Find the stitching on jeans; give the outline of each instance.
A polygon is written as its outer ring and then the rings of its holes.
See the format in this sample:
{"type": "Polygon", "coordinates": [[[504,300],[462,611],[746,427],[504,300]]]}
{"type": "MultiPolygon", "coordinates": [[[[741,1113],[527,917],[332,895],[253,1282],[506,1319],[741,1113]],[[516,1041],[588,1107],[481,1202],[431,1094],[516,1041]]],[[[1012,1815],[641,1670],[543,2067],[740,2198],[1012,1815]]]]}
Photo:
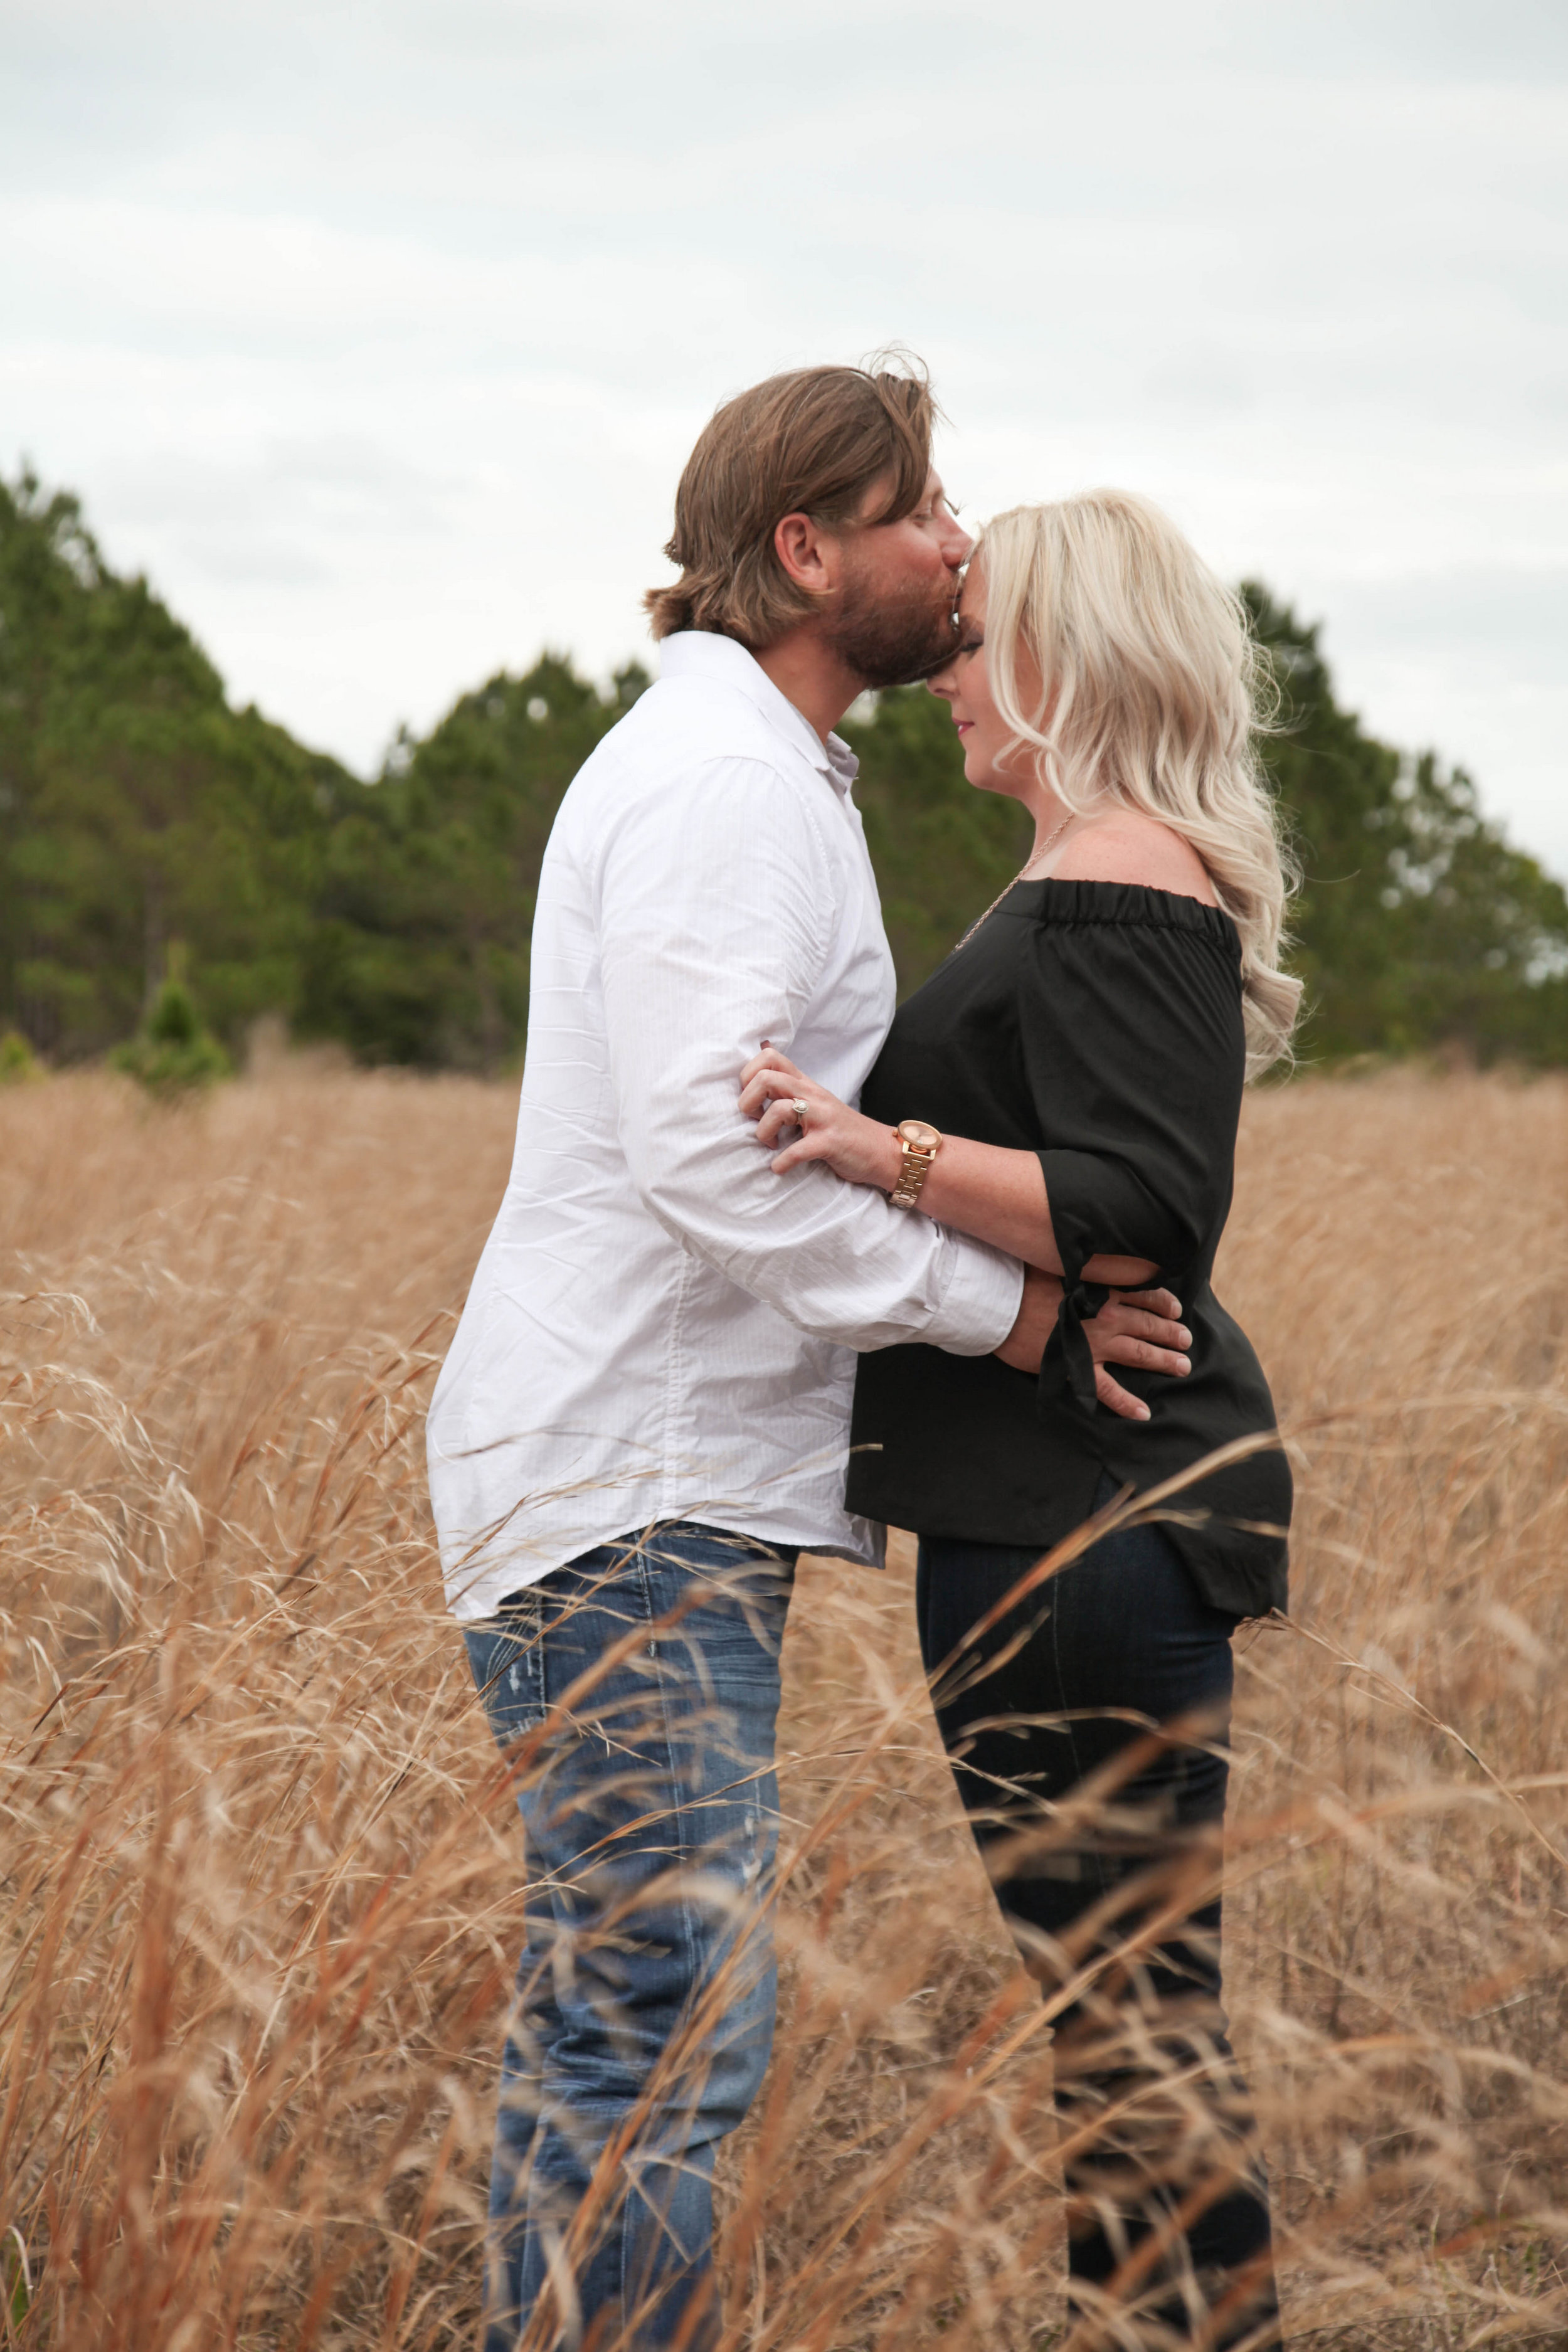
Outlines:
{"type": "MultiPolygon", "coordinates": [[[[676,1787],[674,1808],[679,1864],[681,1882],[679,1903],[682,1936],[687,1952],[694,1957],[699,1948],[687,1883],[694,1862],[689,1847],[688,1807],[682,1801],[682,1791],[676,1787]]],[[[651,1626],[658,1612],[654,1606],[652,1572],[647,1546],[672,1531],[673,1523],[664,1528],[651,1528],[638,1542],[635,1556],[646,1628],[651,1626]]],[[[661,1644],[653,1664],[667,1762],[667,1781],[675,1782],[675,1746],[670,1728],[668,1685],[665,1669],[667,1648],[661,1644]]],[[[624,2221],[616,2236],[620,2271],[617,2292],[623,2328],[630,2324],[626,2268],[630,2235],[624,2221]]],[[[654,2210],[639,2182],[634,2179],[627,2193],[637,2195],[646,2211],[654,2210]]]]}
{"type": "MultiPolygon", "coordinates": [[[[1047,1613],[1051,1631],[1052,1655],[1056,1676],[1057,1696],[1064,1702],[1063,1710],[1072,1761],[1074,1789],[1082,1781],[1083,1774],[1073,1710],[1065,1704],[1066,1697],[1061,1660],[1060,1637],[1062,1611],[1059,1589],[1063,1580],[1078,1563],[1069,1563],[1056,1580],[1059,1591],[1048,1598],[1047,1613]]],[[[1102,1885],[1099,1890],[1102,1895],[1106,1890],[1102,1885]]]]}
{"type": "Polygon", "coordinates": [[[533,1677],[541,1723],[548,1716],[550,1705],[547,1674],[547,1620],[548,1603],[547,1597],[542,1587],[535,1587],[536,1597],[532,1615],[533,1655],[533,1677]]]}

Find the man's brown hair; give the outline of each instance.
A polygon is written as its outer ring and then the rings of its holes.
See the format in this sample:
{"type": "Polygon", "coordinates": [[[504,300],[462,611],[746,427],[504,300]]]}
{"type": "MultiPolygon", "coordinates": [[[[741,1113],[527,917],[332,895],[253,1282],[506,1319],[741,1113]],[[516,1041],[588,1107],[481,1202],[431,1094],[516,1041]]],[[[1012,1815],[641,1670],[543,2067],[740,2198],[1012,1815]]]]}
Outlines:
{"type": "Polygon", "coordinates": [[[773,541],[776,525],[786,515],[802,511],[830,530],[858,520],[882,522],[900,520],[919,505],[928,477],[935,408],[928,379],[917,362],[896,368],[874,362],[869,367],[822,366],[781,373],[735,396],[718,409],[692,450],[677,490],[675,530],[664,552],[682,569],[679,580],[644,596],[655,638],[682,630],[700,630],[731,636],[751,649],[763,648],[814,608],[814,599],[784,571],[773,541]],[[860,514],[869,491],[886,478],[889,493],[868,515],[860,514]]]}

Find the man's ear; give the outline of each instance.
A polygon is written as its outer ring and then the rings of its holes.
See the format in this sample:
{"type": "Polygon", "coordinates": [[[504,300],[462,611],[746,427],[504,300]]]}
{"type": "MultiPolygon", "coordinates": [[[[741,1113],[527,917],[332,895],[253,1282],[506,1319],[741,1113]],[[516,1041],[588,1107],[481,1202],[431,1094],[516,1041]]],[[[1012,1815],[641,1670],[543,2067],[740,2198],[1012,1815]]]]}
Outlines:
{"type": "Polygon", "coordinates": [[[774,528],[773,541],[776,555],[787,576],[812,596],[827,597],[837,588],[840,573],[839,540],[807,514],[797,512],[784,516],[774,528]]]}

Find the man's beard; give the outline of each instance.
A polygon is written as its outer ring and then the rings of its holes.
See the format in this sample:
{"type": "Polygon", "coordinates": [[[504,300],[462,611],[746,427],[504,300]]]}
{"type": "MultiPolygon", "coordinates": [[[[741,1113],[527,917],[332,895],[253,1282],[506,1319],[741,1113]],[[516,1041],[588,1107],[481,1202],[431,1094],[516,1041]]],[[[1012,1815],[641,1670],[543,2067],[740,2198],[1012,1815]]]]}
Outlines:
{"type": "Polygon", "coordinates": [[[870,689],[880,689],[918,681],[942,666],[952,656],[954,641],[954,590],[945,583],[936,598],[930,588],[908,591],[900,596],[872,593],[853,575],[845,582],[837,611],[823,630],[827,646],[870,689]]]}

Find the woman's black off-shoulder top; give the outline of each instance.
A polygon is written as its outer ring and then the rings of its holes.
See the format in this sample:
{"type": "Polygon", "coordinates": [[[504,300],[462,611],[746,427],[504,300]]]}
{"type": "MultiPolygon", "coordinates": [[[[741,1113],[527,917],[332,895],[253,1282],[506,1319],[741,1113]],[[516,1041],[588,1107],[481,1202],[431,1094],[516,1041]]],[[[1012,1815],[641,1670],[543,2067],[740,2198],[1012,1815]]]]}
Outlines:
{"type": "MultiPolygon", "coordinates": [[[[900,1010],[860,1097],[863,1111],[889,1124],[918,1117],[953,1135],[1039,1154],[1068,1292],[1038,1380],[988,1358],[963,1358],[919,1344],[863,1355],[857,1373],[847,1507],[921,1534],[1048,1548],[1088,1517],[1101,1470],[1143,1492],[1237,1440],[1275,1428],[1273,1401],[1250,1343],[1215,1297],[1209,1279],[1230,1204],[1245,1058],[1239,940],[1228,916],[1197,900],[1133,885],[1044,879],[1020,884],[900,1010]],[[1082,1281],[1082,1265],[1097,1253],[1152,1259],[1181,1301],[1193,1342],[1187,1379],[1117,1369],[1117,1378],[1150,1405],[1149,1423],[1129,1423],[1098,1403],[1083,1321],[1108,1294],[1082,1281]]],[[[1285,1606],[1291,1480],[1284,1453],[1273,1445],[1215,1471],[1171,1500],[1165,1528],[1211,1604],[1247,1616],[1285,1606]]]]}

